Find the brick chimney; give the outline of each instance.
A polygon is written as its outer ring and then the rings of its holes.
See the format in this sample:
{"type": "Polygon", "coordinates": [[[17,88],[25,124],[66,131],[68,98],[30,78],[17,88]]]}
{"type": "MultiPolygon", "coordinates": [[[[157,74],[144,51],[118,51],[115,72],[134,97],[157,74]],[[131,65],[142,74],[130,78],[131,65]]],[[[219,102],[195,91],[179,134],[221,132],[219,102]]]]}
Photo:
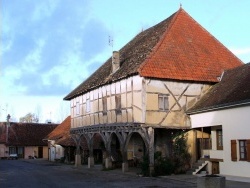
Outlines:
{"type": "Polygon", "coordinates": [[[113,51],[112,62],[112,73],[116,72],[120,67],[120,61],[119,52],[117,51],[113,51]]]}

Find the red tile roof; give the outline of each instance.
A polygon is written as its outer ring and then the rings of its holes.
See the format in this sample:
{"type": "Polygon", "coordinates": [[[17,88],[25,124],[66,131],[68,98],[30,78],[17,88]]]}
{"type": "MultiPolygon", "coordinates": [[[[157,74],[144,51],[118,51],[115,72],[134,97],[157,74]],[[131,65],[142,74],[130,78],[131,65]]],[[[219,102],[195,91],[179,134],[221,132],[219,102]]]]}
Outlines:
{"type": "Polygon", "coordinates": [[[103,65],[86,80],[63,99],[68,100],[101,86],[136,74],[145,77],[186,81],[205,82],[217,82],[217,79],[225,69],[233,68],[243,64],[241,61],[207,31],[201,26],[188,14],[181,8],[178,11],[165,20],[154,26],[140,33],[120,50],[120,58],[121,66],[116,72],[112,74],[112,61],[110,57],[103,65]]]}
{"type": "Polygon", "coordinates": [[[66,135],[64,134],[69,134],[69,133],[71,126],[71,116],[68,116],[65,120],[52,131],[47,137],[47,139],[52,140],[56,140],[64,136],[66,135]]]}
{"type": "Polygon", "coordinates": [[[46,138],[48,140],[55,140],[56,144],[58,144],[64,146],[75,146],[75,142],[74,141],[71,137],[70,135],[71,121],[71,116],[68,116],[65,120],[52,131],[46,138]]]}
{"type": "MultiPolygon", "coordinates": [[[[71,122],[71,116],[68,116],[65,120],[52,131],[46,138],[48,140],[55,140],[55,143],[59,145],[66,146],[76,146],[75,142],[71,136],[70,134],[71,122]]],[[[102,139],[100,135],[96,134],[95,136],[94,134],[94,142],[93,149],[100,149],[100,144],[102,141],[102,139]]],[[[88,150],[87,142],[85,138],[83,136],[81,140],[81,145],[82,149],[87,150],[88,150]]]]}
{"type": "Polygon", "coordinates": [[[249,63],[239,67],[225,71],[223,75],[222,80],[211,88],[192,108],[188,110],[189,115],[190,114],[213,110],[217,109],[221,109],[238,105],[246,104],[250,105],[250,63],[249,63]]]}
{"type": "Polygon", "coordinates": [[[6,143],[6,123],[5,122],[1,122],[0,125],[0,144],[2,144],[6,143]]]}
{"type": "Polygon", "coordinates": [[[164,78],[175,79],[179,80],[200,81],[217,82],[217,77],[222,74],[223,70],[233,68],[242,64],[243,63],[224,46],[192,18],[181,8],[174,16],[165,32],[151,54],[141,66],[139,71],[141,76],[147,77],[164,78]]]}
{"type": "MultiPolygon", "coordinates": [[[[50,133],[59,124],[50,124],[30,123],[17,123],[11,122],[10,125],[8,132],[9,133],[7,145],[12,146],[45,146],[48,144],[47,143],[43,141],[44,137],[50,133]]],[[[0,136],[1,140],[0,140],[2,143],[6,143],[6,122],[0,124],[0,136]]]]}

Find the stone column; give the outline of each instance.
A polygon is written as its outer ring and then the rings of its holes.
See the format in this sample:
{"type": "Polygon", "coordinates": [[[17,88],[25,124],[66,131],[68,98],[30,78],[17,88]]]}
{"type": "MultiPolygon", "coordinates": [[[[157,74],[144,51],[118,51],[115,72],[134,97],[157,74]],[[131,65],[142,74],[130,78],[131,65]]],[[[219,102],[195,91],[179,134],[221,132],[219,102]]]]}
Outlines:
{"type": "Polygon", "coordinates": [[[93,137],[89,139],[91,140],[88,140],[89,153],[88,162],[88,168],[94,167],[94,163],[93,150],[93,138],[93,137]]]}
{"type": "Polygon", "coordinates": [[[148,128],[149,144],[149,171],[151,177],[152,175],[152,174],[154,171],[154,129],[151,127],[148,128]]]}
{"type": "Polygon", "coordinates": [[[77,167],[81,166],[81,155],[80,154],[76,154],[75,157],[75,166],[77,167]]]}
{"type": "Polygon", "coordinates": [[[105,168],[108,169],[112,168],[112,164],[111,157],[108,155],[105,159],[105,168]]]}
{"type": "Polygon", "coordinates": [[[74,139],[76,143],[76,149],[75,162],[75,166],[78,167],[81,165],[81,159],[80,150],[80,146],[81,136],[79,135],[75,135],[74,139]]]}
{"type": "Polygon", "coordinates": [[[105,143],[106,153],[104,161],[105,159],[105,168],[107,169],[111,169],[112,167],[111,152],[111,148],[109,147],[110,145],[110,143],[106,141],[105,143]]]}
{"type": "Polygon", "coordinates": [[[127,150],[126,152],[124,147],[122,150],[123,163],[122,164],[122,172],[127,172],[128,171],[128,167],[127,154],[127,150]]]}
{"type": "Polygon", "coordinates": [[[89,157],[88,158],[88,168],[90,168],[94,167],[94,158],[95,157],[91,156],[89,157]]]}

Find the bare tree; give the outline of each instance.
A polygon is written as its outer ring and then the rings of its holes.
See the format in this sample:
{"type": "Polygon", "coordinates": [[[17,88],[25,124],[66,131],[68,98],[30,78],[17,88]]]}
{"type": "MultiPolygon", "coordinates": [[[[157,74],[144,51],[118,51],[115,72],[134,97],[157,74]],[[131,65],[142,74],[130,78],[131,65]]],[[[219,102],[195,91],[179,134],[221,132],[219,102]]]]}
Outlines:
{"type": "Polygon", "coordinates": [[[69,102],[61,102],[59,107],[57,111],[58,120],[61,122],[65,119],[70,115],[70,107],[69,102]]]}
{"type": "Polygon", "coordinates": [[[31,113],[26,114],[23,118],[22,116],[19,120],[19,122],[28,123],[38,123],[39,121],[38,117],[33,113],[34,114],[31,113]]]}

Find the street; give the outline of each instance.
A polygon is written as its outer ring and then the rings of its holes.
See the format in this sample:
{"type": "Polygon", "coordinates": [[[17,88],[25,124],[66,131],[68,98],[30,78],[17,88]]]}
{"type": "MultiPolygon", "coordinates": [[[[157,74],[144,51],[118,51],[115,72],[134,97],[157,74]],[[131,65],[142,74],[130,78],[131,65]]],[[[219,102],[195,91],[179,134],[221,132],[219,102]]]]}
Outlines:
{"type": "Polygon", "coordinates": [[[14,187],[22,188],[33,187],[41,188],[48,187],[115,187],[197,187],[194,183],[183,182],[179,182],[174,180],[169,181],[169,180],[162,178],[147,178],[129,174],[123,174],[120,170],[108,171],[102,171],[101,167],[93,169],[82,168],[80,169],[75,168],[73,165],[63,165],[59,163],[53,163],[48,161],[34,160],[0,160],[0,182],[1,188],[14,187]]]}
{"type": "MultiPolygon", "coordinates": [[[[101,165],[96,165],[93,169],[88,169],[87,166],[84,166],[77,168],[72,165],[50,162],[45,160],[35,159],[30,159],[28,160],[0,160],[0,184],[1,188],[8,188],[13,187],[24,188],[34,187],[39,188],[54,187],[52,188],[61,187],[109,187],[157,187],[185,187],[187,188],[192,187],[196,187],[196,176],[189,175],[185,176],[181,176],[153,177],[139,177],[135,172],[125,173],[125,174],[121,172],[121,169],[112,170],[108,171],[102,171],[101,165]],[[181,179],[178,177],[182,177],[181,179]]],[[[227,187],[247,187],[250,185],[246,183],[241,183],[235,184],[232,182],[227,181],[227,187]]]]}

